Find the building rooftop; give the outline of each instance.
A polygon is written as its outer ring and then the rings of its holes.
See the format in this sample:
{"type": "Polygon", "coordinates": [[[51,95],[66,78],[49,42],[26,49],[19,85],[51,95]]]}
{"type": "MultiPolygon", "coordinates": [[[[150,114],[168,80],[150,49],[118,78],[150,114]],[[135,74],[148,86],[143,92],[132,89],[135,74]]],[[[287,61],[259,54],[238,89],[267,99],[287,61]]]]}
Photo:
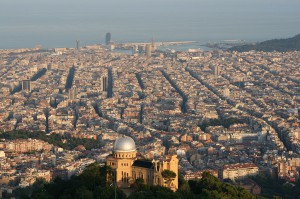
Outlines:
{"type": "Polygon", "coordinates": [[[132,152],[136,150],[136,148],[135,143],[133,139],[127,136],[121,136],[123,137],[119,137],[115,142],[114,147],[114,152],[132,152]]]}
{"type": "Polygon", "coordinates": [[[134,162],[132,166],[137,167],[150,168],[148,169],[153,168],[153,163],[151,161],[145,160],[138,160],[134,161],[134,162]]]}

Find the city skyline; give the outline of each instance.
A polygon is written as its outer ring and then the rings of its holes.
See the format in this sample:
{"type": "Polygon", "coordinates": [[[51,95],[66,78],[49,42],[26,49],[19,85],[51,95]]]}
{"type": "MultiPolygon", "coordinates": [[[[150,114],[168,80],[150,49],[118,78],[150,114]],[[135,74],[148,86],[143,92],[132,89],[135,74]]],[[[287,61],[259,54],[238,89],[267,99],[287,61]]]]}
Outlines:
{"type": "Polygon", "coordinates": [[[300,13],[300,2],[296,0],[243,0],[185,0],[113,0],[109,1],[85,0],[2,0],[0,10],[0,198],[107,198],[131,199],[138,198],[177,199],[224,198],[270,198],[295,199],[300,196],[300,13]]]}

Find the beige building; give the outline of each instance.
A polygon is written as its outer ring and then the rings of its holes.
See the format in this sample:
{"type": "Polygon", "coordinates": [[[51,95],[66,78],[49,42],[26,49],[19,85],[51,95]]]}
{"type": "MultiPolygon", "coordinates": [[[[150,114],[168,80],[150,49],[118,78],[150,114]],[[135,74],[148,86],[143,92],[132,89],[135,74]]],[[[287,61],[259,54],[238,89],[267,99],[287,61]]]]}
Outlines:
{"type": "Polygon", "coordinates": [[[232,164],[224,165],[222,175],[223,179],[232,179],[230,180],[242,179],[252,175],[257,175],[259,171],[258,167],[255,164],[251,163],[239,163],[235,164],[232,164]]]}
{"type": "Polygon", "coordinates": [[[295,181],[299,179],[299,173],[296,169],[300,167],[300,158],[291,158],[289,159],[283,159],[281,160],[277,163],[278,167],[278,177],[282,179],[286,179],[290,181],[295,181]]]}
{"type": "Polygon", "coordinates": [[[19,139],[11,141],[1,142],[0,143],[0,149],[2,149],[5,151],[20,153],[30,152],[33,151],[40,151],[44,150],[45,151],[49,151],[52,149],[53,145],[50,144],[41,140],[34,139],[30,139],[30,138],[28,139],[19,139]]]}
{"type": "Polygon", "coordinates": [[[147,160],[137,158],[137,153],[134,140],[132,138],[125,136],[118,138],[115,142],[114,147],[113,154],[109,155],[106,160],[106,165],[110,166],[113,170],[116,177],[116,183],[119,188],[128,188],[137,178],[142,178],[146,184],[153,185],[157,185],[169,187],[173,190],[178,190],[178,160],[176,155],[168,155],[159,159],[147,160]],[[176,177],[168,186],[165,182],[161,174],[165,170],[170,170],[176,173],[176,177]]]}

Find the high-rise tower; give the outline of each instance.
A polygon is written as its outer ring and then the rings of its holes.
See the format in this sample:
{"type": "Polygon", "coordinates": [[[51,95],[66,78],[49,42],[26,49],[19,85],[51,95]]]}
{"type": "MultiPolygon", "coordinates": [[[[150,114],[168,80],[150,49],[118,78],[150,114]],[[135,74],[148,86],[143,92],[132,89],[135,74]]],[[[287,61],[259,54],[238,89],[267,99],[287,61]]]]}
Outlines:
{"type": "Polygon", "coordinates": [[[107,33],[106,34],[105,41],[106,45],[109,45],[111,42],[111,33],[109,32],[107,33]]]}
{"type": "Polygon", "coordinates": [[[31,81],[29,80],[23,80],[22,83],[22,90],[24,91],[26,91],[30,92],[31,90],[31,81]]]}
{"type": "Polygon", "coordinates": [[[100,88],[102,92],[107,92],[108,90],[108,77],[106,76],[102,76],[101,79],[101,88],[100,88]]]}
{"type": "Polygon", "coordinates": [[[69,100],[76,100],[77,96],[77,88],[76,87],[72,87],[68,92],[69,100]]]}
{"type": "Polygon", "coordinates": [[[213,69],[214,69],[214,74],[215,76],[219,76],[220,74],[220,67],[217,65],[215,65],[213,69]]]}
{"type": "Polygon", "coordinates": [[[79,50],[80,46],[80,41],[78,40],[76,40],[76,50],[79,50]]]}
{"type": "Polygon", "coordinates": [[[146,55],[147,57],[151,57],[152,49],[152,45],[150,44],[146,44],[146,55]]]}

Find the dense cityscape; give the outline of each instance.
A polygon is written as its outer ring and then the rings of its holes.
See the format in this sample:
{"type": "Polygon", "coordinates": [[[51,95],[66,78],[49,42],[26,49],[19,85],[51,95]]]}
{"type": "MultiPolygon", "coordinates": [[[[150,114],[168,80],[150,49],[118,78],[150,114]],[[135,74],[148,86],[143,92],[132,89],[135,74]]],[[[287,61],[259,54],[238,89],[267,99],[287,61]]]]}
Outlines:
{"type": "Polygon", "coordinates": [[[107,45],[80,46],[78,41],[75,48],[42,49],[38,46],[31,49],[22,49],[0,50],[0,132],[0,178],[1,192],[12,192],[17,188],[24,188],[30,186],[40,177],[49,182],[58,176],[66,180],[81,173],[89,165],[93,163],[105,164],[108,156],[114,150],[114,141],[123,136],[131,137],[135,143],[139,157],[152,160],[169,155],[177,155],[179,173],[184,180],[200,179],[205,170],[223,181],[229,180],[240,185],[256,195],[261,195],[261,186],[247,177],[259,175],[269,175],[275,179],[281,179],[291,184],[299,181],[300,161],[300,118],[299,114],[300,96],[300,72],[299,67],[300,55],[299,51],[283,52],[262,52],[256,51],[242,52],[219,50],[203,51],[199,49],[190,49],[186,51],[176,51],[171,49],[160,51],[156,43],[118,45],[110,42],[110,35],[106,35],[107,45]],[[83,144],[69,149],[38,139],[21,136],[17,139],[9,139],[3,134],[29,132],[41,132],[47,136],[60,135],[63,143],[68,144],[69,139],[89,139],[98,142],[102,147],[88,149],[83,144]],[[114,48],[129,49],[133,52],[128,54],[113,50],[114,48]]]}

